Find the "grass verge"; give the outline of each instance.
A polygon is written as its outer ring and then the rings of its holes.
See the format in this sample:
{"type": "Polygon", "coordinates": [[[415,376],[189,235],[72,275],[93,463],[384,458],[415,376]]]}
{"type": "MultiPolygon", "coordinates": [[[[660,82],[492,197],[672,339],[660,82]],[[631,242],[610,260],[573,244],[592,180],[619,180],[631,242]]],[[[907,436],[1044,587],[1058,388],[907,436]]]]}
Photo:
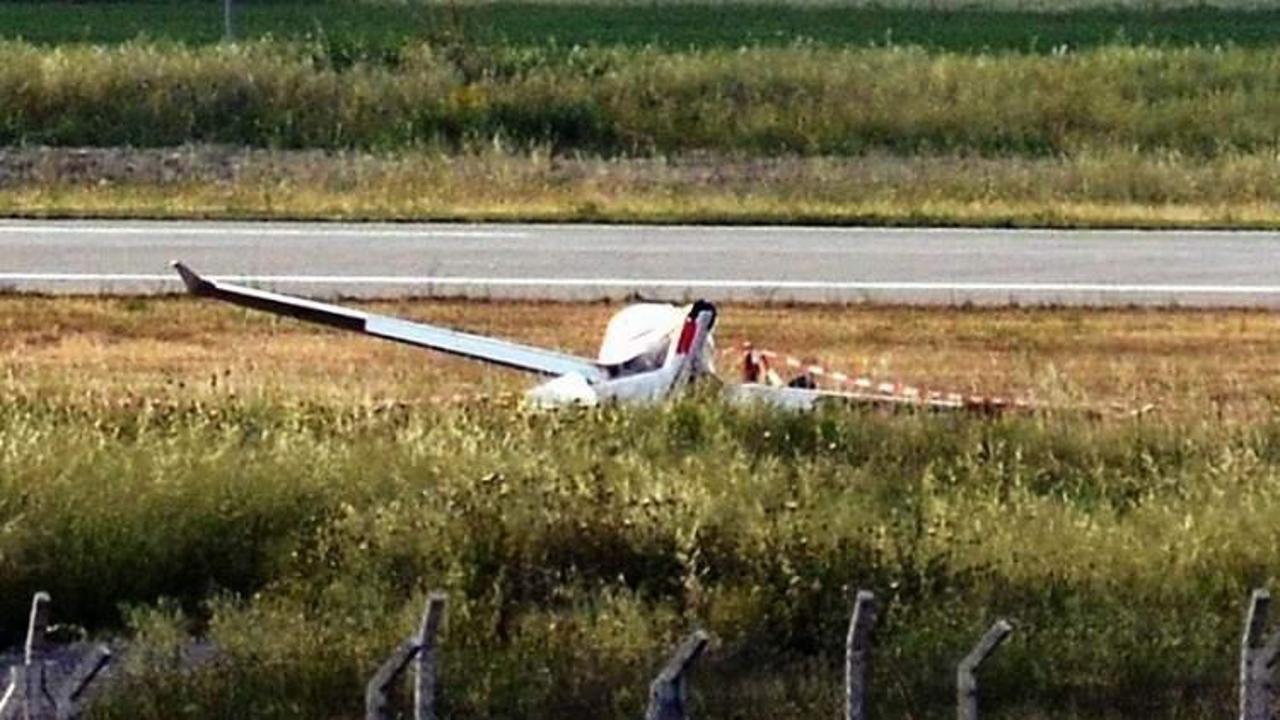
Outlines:
{"type": "MultiPolygon", "coordinates": [[[[967,393],[1018,395],[1053,401],[1134,408],[1154,402],[1166,416],[1195,417],[1209,410],[1223,421],[1266,419],[1280,391],[1280,316],[1262,311],[1031,309],[945,309],[736,305],[723,306],[717,335],[725,375],[734,377],[741,341],[819,362],[835,370],[967,393]]],[[[0,295],[0,377],[14,385],[65,398],[88,395],[108,402],[132,397],[217,399],[227,394],[262,400],[281,397],[330,405],[445,402],[482,393],[518,392],[534,381],[525,375],[273,317],[180,298],[63,299],[0,295]]],[[[592,355],[615,305],[426,300],[355,304],[375,311],[592,355]]]]}
{"type": "Polygon", "coordinates": [[[1099,227],[1280,228],[1280,168],[1270,154],[1228,154],[1208,159],[1121,151],[1054,158],[985,158],[956,155],[902,157],[880,154],[855,159],[798,157],[762,159],[692,155],[661,160],[576,158],[488,149],[460,154],[421,152],[390,155],[236,150],[203,145],[163,151],[30,149],[0,150],[0,214],[13,217],[72,217],[385,220],[481,220],[1099,227]]]}

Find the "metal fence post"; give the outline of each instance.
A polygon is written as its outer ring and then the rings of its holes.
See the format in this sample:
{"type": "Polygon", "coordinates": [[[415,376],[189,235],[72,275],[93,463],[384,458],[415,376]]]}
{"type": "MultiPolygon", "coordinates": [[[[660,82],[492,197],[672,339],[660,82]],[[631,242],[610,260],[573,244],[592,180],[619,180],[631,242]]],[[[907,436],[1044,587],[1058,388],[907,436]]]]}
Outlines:
{"type": "Polygon", "coordinates": [[[21,682],[24,682],[23,677],[20,670],[20,666],[14,665],[9,668],[9,682],[2,696],[0,696],[0,718],[6,715],[21,682]]]}
{"type": "Polygon", "coordinates": [[[1280,631],[1275,632],[1263,644],[1263,636],[1267,623],[1271,598],[1266,589],[1254,589],[1246,613],[1244,630],[1241,641],[1239,676],[1240,693],[1239,700],[1239,720],[1270,720],[1275,699],[1275,689],[1273,678],[1277,659],[1280,655],[1280,631]]]}
{"type": "Polygon", "coordinates": [[[437,690],[439,663],[437,637],[444,615],[446,599],[442,593],[432,593],[428,598],[418,635],[419,649],[414,666],[415,674],[414,692],[415,720],[436,720],[435,705],[437,690]]]}
{"type": "Polygon", "coordinates": [[[1267,720],[1266,706],[1258,695],[1253,675],[1254,657],[1261,645],[1262,637],[1266,624],[1271,599],[1268,591],[1264,589],[1256,589],[1252,592],[1246,612],[1244,630],[1242,634],[1239,663],[1239,720],[1267,720]]]}
{"type": "Polygon", "coordinates": [[[54,699],[48,688],[48,681],[45,663],[38,662],[23,666],[23,677],[24,681],[21,717],[25,720],[34,720],[47,718],[55,716],[56,712],[54,699]]]}
{"type": "Polygon", "coordinates": [[[1014,628],[1007,620],[1000,619],[990,628],[973,649],[959,664],[957,670],[957,712],[958,720],[978,720],[978,688],[976,672],[983,663],[1004,641],[1014,628]]]}
{"type": "Polygon", "coordinates": [[[693,664],[702,653],[709,641],[708,634],[700,630],[690,635],[676,650],[650,687],[650,700],[645,716],[646,720],[685,720],[688,716],[687,685],[687,674],[693,664]]]}
{"type": "Polygon", "coordinates": [[[0,700],[0,718],[18,717],[28,720],[48,719],[69,720],[79,717],[84,693],[110,661],[112,654],[107,646],[99,645],[87,651],[69,676],[62,678],[59,686],[51,688],[50,679],[58,677],[49,670],[54,666],[44,658],[48,653],[47,635],[51,598],[47,592],[36,592],[33,597],[24,649],[23,662],[10,667],[10,681],[0,700]]]}
{"type": "Polygon", "coordinates": [[[30,611],[28,629],[24,651],[25,664],[31,665],[39,655],[45,652],[47,640],[47,631],[51,598],[47,592],[40,591],[34,594],[30,611]]]}
{"type": "Polygon", "coordinates": [[[442,620],[446,600],[444,594],[432,593],[428,598],[422,621],[417,631],[400,645],[381,665],[366,685],[366,720],[391,720],[388,696],[392,685],[402,676],[409,665],[416,657],[414,692],[415,718],[434,718],[434,702],[437,685],[438,660],[436,639],[442,620]]]}
{"type": "Polygon", "coordinates": [[[223,0],[224,18],[224,40],[228,42],[234,40],[233,21],[233,0],[223,0]]]}
{"type": "Polygon", "coordinates": [[[408,640],[403,642],[381,665],[366,685],[366,720],[390,720],[391,715],[388,705],[388,696],[391,686],[403,673],[421,647],[413,640],[408,640]]]}
{"type": "Polygon", "coordinates": [[[0,716],[15,716],[25,718],[49,718],[55,711],[55,702],[47,687],[44,663],[37,658],[45,653],[46,635],[48,624],[50,597],[47,592],[37,592],[33,596],[24,648],[23,664],[10,667],[10,683],[0,700],[0,716]]]}
{"type": "Polygon", "coordinates": [[[871,656],[871,636],[876,620],[876,603],[874,594],[868,591],[858,591],[846,641],[846,720],[867,720],[868,677],[870,672],[871,656]]]}

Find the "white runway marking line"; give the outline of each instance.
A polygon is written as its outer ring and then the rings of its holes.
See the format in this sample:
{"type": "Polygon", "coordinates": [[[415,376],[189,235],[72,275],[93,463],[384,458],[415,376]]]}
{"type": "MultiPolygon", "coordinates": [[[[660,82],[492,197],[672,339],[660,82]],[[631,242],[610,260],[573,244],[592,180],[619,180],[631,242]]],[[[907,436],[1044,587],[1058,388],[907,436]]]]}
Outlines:
{"type": "MultiPolygon", "coordinates": [[[[256,235],[313,236],[385,235],[392,237],[441,237],[526,238],[564,231],[621,232],[658,234],[704,232],[723,234],[830,234],[856,236],[869,235],[984,235],[996,237],[1020,235],[1059,239],[1082,238],[1102,239],[1117,236],[1165,242],[1171,238],[1159,237],[1159,231],[1120,228],[1106,229],[940,227],[898,227],[795,225],[702,225],[698,224],[630,225],[587,223],[544,223],[511,226],[520,229],[506,229],[490,224],[404,224],[399,226],[382,224],[312,224],[305,227],[293,227],[274,222],[232,221],[236,225],[228,227],[208,225],[192,227],[182,220],[160,220],[131,224],[94,225],[82,220],[59,224],[33,224],[29,221],[0,219],[0,234],[24,234],[28,233],[117,235],[142,234],[252,236],[256,235]]],[[[1265,230],[1188,229],[1173,231],[1179,239],[1223,239],[1280,240],[1280,232],[1265,230]]]]}
{"type": "Polygon", "coordinates": [[[1092,229],[1031,227],[1027,228],[952,226],[921,226],[805,225],[769,224],[759,225],[656,224],[652,225],[636,224],[580,223],[548,222],[519,226],[535,231],[567,231],[669,233],[709,232],[729,234],[746,232],[778,234],[797,233],[866,235],[979,235],[1012,236],[1023,235],[1061,237],[1102,238],[1119,235],[1163,242],[1169,240],[1161,234],[1173,234],[1175,239],[1238,238],[1280,240],[1280,232],[1269,230],[1191,229],[1151,230],[1128,228],[1106,228],[1092,229]]]}
{"type": "MultiPolygon", "coordinates": [[[[678,289],[682,288],[788,290],[957,292],[1030,292],[1105,294],[1166,294],[1245,295],[1280,294],[1280,286],[1239,285],[1211,285],[1064,283],[909,282],[813,281],[702,279],[555,278],[308,275],[307,275],[208,275],[211,280],[238,283],[346,285],[532,287],[678,289]]],[[[178,278],[169,274],[25,273],[0,273],[0,282],[71,283],[108,282],[153,282],[180,285],[178,278]]]]}
{"type": "Polygon", "coordinates": [[[466,238],[519,239],[531,237],[529,232],[473,229],[424,228],[420,229],[372,227],[337,226],[326,228],[295,228],[275,226],[226,228],[220,227],[139,226],[110,226],[12,225],[0,224],[0,234],[20,235],[39,234],[84,235],[118,235],[217,236],[256,237],[266,236],[311,237],[325,240],[353,236],[367,236],[405,238],[466,238]]]}

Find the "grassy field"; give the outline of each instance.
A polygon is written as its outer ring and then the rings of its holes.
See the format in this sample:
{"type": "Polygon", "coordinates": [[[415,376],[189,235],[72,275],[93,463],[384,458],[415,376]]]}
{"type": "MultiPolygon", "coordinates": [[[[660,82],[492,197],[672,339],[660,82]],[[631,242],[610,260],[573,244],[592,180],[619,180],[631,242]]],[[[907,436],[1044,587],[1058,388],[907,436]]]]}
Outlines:
{"type": "MultiPolygon", "coordinates": [[[[1280,12],[1266,3],[1230,2],[1211,7],[1197,2],[990,2],[924,2],[836,3],[784,2],[535,2],[531,3],[249,2],[238,6],[234,20],[238,38],[322,39],[340,53],[373,56],[395,55],[406,42],[445,39],[535,47],[553,42],[565,47],[577,45],[656,45],[676,49],[790,44],[800,39],[831,45],[901,44],[964,52],[1010,51],[1044,53],[1065,45],[1076,49],[1106,44],[1273,46],[1280,40],[1280,12]]],[[[4,2],[0,4],[0,37],[43,43],[117,43],[144,37],[194,43],[212,43],[224,37],[220,2],[4,2]]]]}
{"type": "MultiPolygon", "coordinates": [[[[692,626],[706,627],[718,640],[694,681],[697,715],[712,718],[808,718],[836,712],[841,648],[852,588],[875,588],[889,603],[876,660],[877,705],[887,717],[948,717],[951,665],[998,614],[1014,618],[1019,632],[984,673],[984,710],[994,718],[1209,718],[1230,712],[1239,616],[1248,588],[1275,580],[1278,465],[1274,367],[1280,354],[1275,316],[1249,312],[725,308],[722,341],[742,338],[933,385],[1001,389],[1101,403],[1164,398],[1154,414],[1093,420],[1071,413],[1000,420],[837,411],[813,417],[727,409],[703,397],[656,409],[530,414],[501,399],[456,401],[461,365],[413,351],[186,299],[54,299],[5,296],[0,304],[0,629],[12,639],[31,589],[51,589],[58,619],[94,635],[128,633],[136,647],[95,717],[359,717],[363,679],[409,627],[427,588],[448,590],[452,603],[445,641],[445,711],[450,718],[635,717],[649,678],[669,645],[692,626]],[[218,646],[219,660],[196,669],[175,667],[178,646],[192,636],[218,646]]],[[[469,327],[589,352],[608,305],[466,305],[469,327]]],[[[407,316],[458,323],[462,303],[405,301],[372,306],[407,316]]],[[[510,375],[469,370],[486,392],[515,387],[510,375]]]]}
{"type": "Polygon", "coordinates": [[[902,48],[844,50],[804,47],[674,53],[654,50],[466,50],[458,53],[420,45],[393,67],[375,64],[335,65],[319,45],[266,43],[193,49],[155,44],[47,49],[20,43],[0,44],[0,144],[168,146],[192,141],[292,148],[405,148],[473,142],[546,147],[557,153],[662,156],[704,151],[755,156],[961,153],[988,156],[1053,156],[1093,152],[1165,152],[1204,157],[1233,152],[1274,153],[1280,133],[1280,50],[1110,48],[1063,56],[933,54],[902,48]]]}
{"type": "MultiPolygon", "coordinates": [[[[1000,394],[1134,408],[1156,402],[1165,414],[1193,416],[1209,406],[1222,416],[1244,420],[1266,418],[1280,389],[1273,369],[1280,354],[1280,317],[1263,312],[1033,310],[946,310],[732,306],[723,310],[718,336],[730,376],[741,341],[816,360],[835,369],[969,393],[1000,394]]],[[[19,386],[64,396],[219,399],[227,392],[261,400],[284,396],[338,406],[400,401],[420,403],[470,396],[476,392],[505,393],[528,387],[529,377],[384,343],[184,299],[137,300],[48,299],[0,295],[0,370],[19,386]]],[[[365,305],[377,311],[592,354],[614,306],[607,304],[513,304],[426,300],[365,305]]]]}

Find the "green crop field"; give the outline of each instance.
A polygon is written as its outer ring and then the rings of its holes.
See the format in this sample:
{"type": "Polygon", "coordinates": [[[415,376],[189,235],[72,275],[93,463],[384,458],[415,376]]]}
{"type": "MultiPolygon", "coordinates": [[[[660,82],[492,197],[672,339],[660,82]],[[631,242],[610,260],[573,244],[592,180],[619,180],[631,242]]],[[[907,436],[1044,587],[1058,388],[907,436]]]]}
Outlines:
{"type": "MultiPolygon", "coordinates": [[[[405,42],[445,38],[520,46],[651,45],[677,49],[791,44],[798,41],[854,46],[902,44],[965,52],[1014,51],[1046,53],[1065,46],[1077,49],[1105,44],[1270,46],[1280,40],[1280,10],[1244,1],[1219,7],[1172,3],[1061,3],[1062,11],[1044,12],[1034,3],[962,3],[963,10],[951,11],[947,2],[878,4],[667,2],[490,3],[330,2],[250,2],[237,6],[234,21],[238,38],[322,39],[350,54],[393,55],[405,42]]],[[[199,43],[221,40],[223,33],[222,8],[218,2],[0,2],[0,38],[24,39],[39,43],[118,42],[141,37],[199,43]]]]}

